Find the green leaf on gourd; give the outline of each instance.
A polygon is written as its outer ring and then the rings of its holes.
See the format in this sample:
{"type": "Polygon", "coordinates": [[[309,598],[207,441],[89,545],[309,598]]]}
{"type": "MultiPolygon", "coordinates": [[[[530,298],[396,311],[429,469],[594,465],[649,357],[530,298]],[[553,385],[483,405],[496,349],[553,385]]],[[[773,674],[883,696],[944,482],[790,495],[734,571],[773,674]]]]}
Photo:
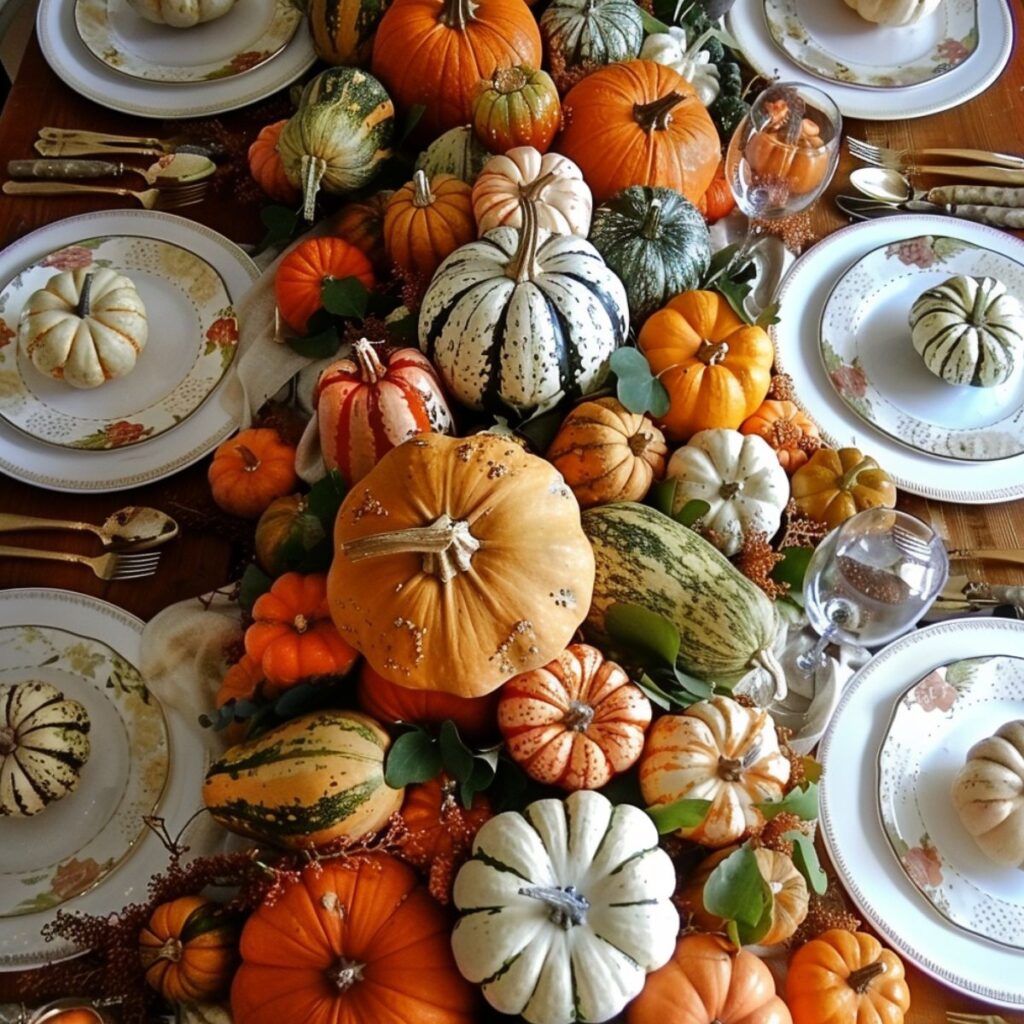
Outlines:
{"type": "Polygon", "coordinates": [[[385,783],[392,788],[398,789],[410,784],[425,782],[435,777],[442,769],[442,756],[438,742],[424,730],[418,727],[399,736],[394,742],[387,754],[385,764],[385,783]]]}
{"type": "Polygon", "coordinates": [[[322,683],[303,683],[287,688],[273,704],[274,714],[283,720],[287,720],[320,708],[330,699],[329,687],[322,683]]]}
{"type": "Polygon", "coordinates": [[[257,599],[264,593],[269,591],[273,581],[270,576],[261,570],[256,564],[253,563],[246,567],[240,582],[238,601],[243,611],[250,612],[257,599]]]}
{"type": "Polygon", "coordinates": [[[826,874],[822,868],[814,845],[808,836],[798,830],[792,830],[783,834],[781,838],[793,842],[793,851],[792,858],[794,865],[804,877],[810,889],[818,895],[822,895],[827,891],[828,879],[826,874]]]}
{"type": "Polygon", "coordinates": [[[663,480],[655,483],[647,493],[646,503],[671,519],[675,496],[679,480],[675,477],[667,477],[663,480]]]}
{"type": "Polygon", "coordinates": [[[683,507],[680,511],[671,517],[685,527],[692,527],[695,523],[709,512],[711,507],[709,503],[701,499],[690,499],[683,507]]]}
{"type": "Polygon", "coordinates": [[[639,6],[638,8],[642,21],[645,34],[664,34],[669,32],[669,26],[639,6]]]}
{"type": "Polygon", "coordinates": [[[780,308],[780,302],[773,302],[761,310],[754,322],[755,326],[765,329],[779,322],[780,318],[778,315],[780,308]]]}
{"type": "Polygon", "coordinates": [[[557,433],[565,417],[565,410],[562,404],[536,412],[514,428],[514,433],[527,441],[533,451],[538,452],[544,452],[549,448],[557,433]]]}
{"type": "Polygon", "coordinates": [[[338,469],[331,469],[325,477],[313,485],[306,499],[307,509],[320,523],[327,535],[332,533],[337,513],[347,492],[347,486],[338,469]]]}
{"type": "Polygon", "coordinates": [[[321,287],[321,299],[323,307],[328,313],[345,318],[362,319],[366,313],[370,292],[357,277],[350,276],[345,278],[325,278],[321,287]]]}
{"type": "Polygon", "coordinates": [[[669,395],[661,381],[652,373],[645,357],[635,348],[625,347],[617,350],[611,357],[610,365],[617,378],[616,389],[618,400],[630,411],[637,414],[649,413],[656,418],[666,415],[670,407],[669,395]]]}
{"type": "Polygon", "coordinates": [[[674,674],[680,688],[697,700],[704,700],[709,699],[714,695],[715,689],[714,685],[708,681],[699,679],[676,668],[674,674]]]}
{"type": "Polygon", "coordinates": [[[651,702],[666,711],[672,710],[679,705],[676,697],[663,689],[653,680],[649,674],[644,673],[637,679],[632,681],[641,689],[651,702]]]}
{"type": "Polygon", "coordinates": [[[301,215],[299,211],[282,205],[272,204],[262,208],[260,212],[261,221],[267,230],[265,236],[258,244],[252,255],[255,255],[269,248],[282,245],[290,240],[296,233],[301,222],[301,215]]]}
{"type": "Polygon", "coordinates": [[[605,620],[606,631],[614,643],[641,657],[654,659],[668,665],[674,665],[680,649],[680,636],[677,628],[669,619],[642,606],[628,603],[614,603],[607,610],[605,620]]]}
{"type": "Polygon", "coordinates": [[[474,757],[472,751],[464,744],[459,735],[457,727],[453,721],[446,720],[441,723],[439,734],[439,744],[443,769],[451,778],[458,782],[464,782],[468,780],[474,769],[474,757]]]}
{"type": "Polygon", "coordinates": [[[728,921],[727,929],[737,946],[757,942],[770,928],[773,902],[771,890],[762,875],[753,851],[748,845],[743,845],[719,863],[712,872],[704,886],[702,898],[707,912],[728,921]]]}
{"type": "Polygon", "coordinates": [[[302,337],[288,339],[288,345],[297,353],[310,359],[326,359],[336,354],[340,346],[341,340],[337,327],[333,324],[319,332],[302,337]]]}
{"type": "Polygon", "coordinates": [[[755,805],[769,821],[783,812],[794,814],[802,820],[810,821],[818,818],[818,783],[809,781],[802,785],[794,788],[779,801],[766,801],[755,805]]]}
{"type": "Polygon", "coordinates": [[[700,799],[682,799],[669,804],[649,807],[645,808],[646,812],[653,820],[659,833],[663,835],[670,834],[682,828],[695,828],[703,822],[712,805],[712,801],[700,799]]]}
{"type": "Polygon", "coordinates": [[[496,772],[495,767],[481,757],[473,757],[472,766],[469,776],[460,783],[459,789],[460,801],[465,809],[471,809],[476,794],[489,788],[494,780],[496,772]]]}
{"type": "Polygon", "coordinates": [[[789,546],[782,548],[780,552],[784,558],[773,567],[770,575],[773,580],[779,583],[789,584],[791,594],[802,592],[807,569],[814,552],[814,548],[789,546]]]}

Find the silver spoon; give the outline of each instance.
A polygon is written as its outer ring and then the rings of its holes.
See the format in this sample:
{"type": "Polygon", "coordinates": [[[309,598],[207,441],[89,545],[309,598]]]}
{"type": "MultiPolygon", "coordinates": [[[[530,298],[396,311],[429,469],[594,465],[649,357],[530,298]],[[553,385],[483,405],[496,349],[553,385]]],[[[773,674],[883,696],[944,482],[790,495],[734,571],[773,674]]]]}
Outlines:
{"type": "Polygon", "coordinates": [[[120,549],[146,550],[163,544],[175,537],[179,531],[178,525],[173,518],[156,509],[145,507],[129,506],[111,514],[100,527],[86,522],[61,520],[15,514],[0,514],[0,532],[27,530],[62,530],[87,531],[98,537],[105,547],[120,549]]]}
{"type": "Polygon", "coordinates": [[[884,203],[900,203],[925,197],[927,192],[914,189],[909,179],[895,169],[874,167],[862,167],[853,171],[850,176],[850,183],[863,194],[884,203]]]}
{"type": "Polygon", "coordinates": [[[7,166],[8,175],[15,178],[51,179],[88,179],[106,177],[118,177],[128,172],[140,175],[150,186],[169,187],[201,181],[216,173],[216,165],[209,157],[195,153],[178,152],[161,157],[146,170],[127,166],[123,162],[60,158],[10,161],[7,166]]]}

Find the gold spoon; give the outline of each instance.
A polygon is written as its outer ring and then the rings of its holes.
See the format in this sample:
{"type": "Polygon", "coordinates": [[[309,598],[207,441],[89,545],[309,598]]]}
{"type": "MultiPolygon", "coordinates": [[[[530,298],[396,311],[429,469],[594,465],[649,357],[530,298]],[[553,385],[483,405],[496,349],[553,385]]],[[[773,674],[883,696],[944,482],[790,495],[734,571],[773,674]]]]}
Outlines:
{"type": "Polygon", "coordinates": [[[175,537],[179,531],[178,525],[173,518],[156,509],[145,507],[129,506],[111,514],[101,526],[84,522],[61,520],[15,514],[0,514],[0,532],[27,530],[67,530],[91,532],[100,539],[104,546],[119,549],[146,550],[163,544],[175,537]]]}

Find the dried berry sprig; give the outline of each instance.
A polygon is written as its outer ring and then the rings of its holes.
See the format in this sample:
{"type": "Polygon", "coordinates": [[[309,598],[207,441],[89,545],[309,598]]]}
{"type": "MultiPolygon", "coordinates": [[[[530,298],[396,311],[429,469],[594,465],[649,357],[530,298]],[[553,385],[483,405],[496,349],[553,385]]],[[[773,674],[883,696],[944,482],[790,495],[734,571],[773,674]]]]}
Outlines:
{"type": "Polygon", "coordinates": [[[740,572],[763,591],[770,599],[774,600],[788,592],[788,584],[778,582],[771,578],[771,574],[776,565],[783,560],[783,556],[774,550],[766,533],[762,531],[751,531],[744,534],[741,550],[735,558],[735,563],[740,572]]]}
{"type": "Polygon", "coordinates": [[[830,879],[825,895],[810,894],[807,916],[794,935],[791,944],[794,949],[832,929],[842,929],[855,932],[861,927],[862,921],[851,913],[835,881],[830,879]]]}

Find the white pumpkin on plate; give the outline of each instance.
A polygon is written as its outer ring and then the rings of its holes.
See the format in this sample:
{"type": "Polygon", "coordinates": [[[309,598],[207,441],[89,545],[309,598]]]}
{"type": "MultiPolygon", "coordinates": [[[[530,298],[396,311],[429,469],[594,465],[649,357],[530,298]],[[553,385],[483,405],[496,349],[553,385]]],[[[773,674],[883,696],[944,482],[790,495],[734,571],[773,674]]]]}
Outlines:
{"type": "Polygon", "coordinates": [[[845,0],[846,4],[866,20],[877,24],[889,26],[904,26],[911,25],[925,18],[937,9],[942,0],[845,0]]]}
{"type": "Polygon", "coordinates": [[[177,28],[186,28],[217,19],[228,13],[234,6],[237,0],[128,0],[129,5],[144,19],[151,22],[177,28]]]}
{"type": "Polygon", "coordinates": [[[122,377],[132,370],[148,339],[148,322],[144,304],[131,279],[110,268],[91,266],[61,273],[50,278],[44,288],[32,293],[21,312],[18,328],[18,341],[22,352],[39,371],[77,388],[95,388],[109,380],[122,377]]]}

